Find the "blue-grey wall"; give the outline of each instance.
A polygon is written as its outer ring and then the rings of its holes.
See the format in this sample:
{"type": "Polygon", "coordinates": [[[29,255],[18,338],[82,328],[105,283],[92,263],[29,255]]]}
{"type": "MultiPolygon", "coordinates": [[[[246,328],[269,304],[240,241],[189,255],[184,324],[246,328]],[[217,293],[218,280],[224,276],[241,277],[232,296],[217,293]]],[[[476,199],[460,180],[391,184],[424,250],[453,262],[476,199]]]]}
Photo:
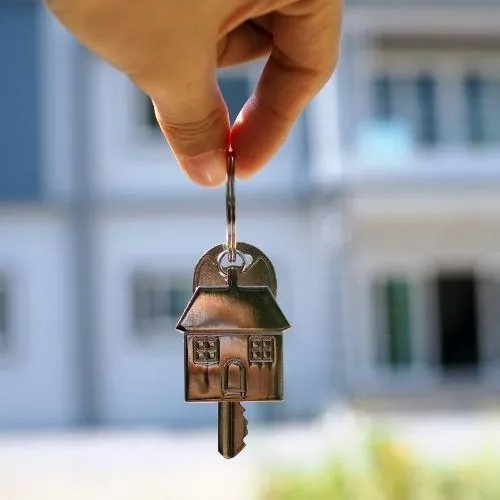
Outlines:
{"type": "Polygon", "coordinates": [[[39,151],[39,80],[38,75],[40,62],[37,57],[38,27],[37,20],[41,6],[36,2],[27,1],[1,0],[0,5],[0,201],[35,200],[41,197],[41,163],[39,151]]]}

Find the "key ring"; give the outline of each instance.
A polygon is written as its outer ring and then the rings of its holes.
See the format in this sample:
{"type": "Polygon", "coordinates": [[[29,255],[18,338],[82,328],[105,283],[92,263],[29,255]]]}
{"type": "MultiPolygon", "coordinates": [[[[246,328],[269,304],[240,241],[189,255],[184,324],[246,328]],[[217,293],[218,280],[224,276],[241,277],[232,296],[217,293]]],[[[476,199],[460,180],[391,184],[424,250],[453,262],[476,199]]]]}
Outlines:
{"type": "Polygon", "coordinates": [[[234,151],[229,150],[227,156],[227,168],[226,191],[226,245],[228,256],[228,261],[233,264],[236,260],[237,251],[236,246],[236,206],[234,181],[235,173],[235,158],[234,151]]]}

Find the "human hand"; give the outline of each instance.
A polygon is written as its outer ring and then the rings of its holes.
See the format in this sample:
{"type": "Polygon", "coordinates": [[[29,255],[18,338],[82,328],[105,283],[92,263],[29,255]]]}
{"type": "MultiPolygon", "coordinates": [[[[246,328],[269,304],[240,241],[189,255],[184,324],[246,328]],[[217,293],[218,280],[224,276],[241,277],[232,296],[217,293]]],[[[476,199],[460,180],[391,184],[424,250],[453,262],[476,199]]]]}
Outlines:
{"type": "Polygon", "coordinates": [[[152,99],[159,124],[181,167],[193,181],[206,186],[214,186],[224,182],[226,173],[226,148],[230,142],[237,155],[237,177],[248,178],[270,160],[283,142],[293,124],[309,101],[327,82],[334,70],[338,56],[342,4],[339,0],[45,0],[48,7],[88,48],[121,70],[152,99]],[[226,106],[218,88],[216,76],[217,68],[239,64],[265,55],[269,58],[256,88],[231,130],[226,106]]]}

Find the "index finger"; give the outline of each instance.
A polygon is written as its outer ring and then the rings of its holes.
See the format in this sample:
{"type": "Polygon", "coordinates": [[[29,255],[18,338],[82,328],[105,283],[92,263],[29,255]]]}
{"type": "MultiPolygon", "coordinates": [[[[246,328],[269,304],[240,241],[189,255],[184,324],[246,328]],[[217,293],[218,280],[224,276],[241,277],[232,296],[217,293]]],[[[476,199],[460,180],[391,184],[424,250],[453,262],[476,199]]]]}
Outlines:
{"type": "Polygon", "coordinates": [[[238,156],[237,177],[248,178],[267,163],[285,140],[291,128],[307,104],[329,79],[334,71],[338,59],[342,8],[342,2],[338,0],[301,0],[290,4],[274,13],[272,19],[272,31],[274,46],[254,93],[244,106],[231,132],[231,143],[238,156]]]}

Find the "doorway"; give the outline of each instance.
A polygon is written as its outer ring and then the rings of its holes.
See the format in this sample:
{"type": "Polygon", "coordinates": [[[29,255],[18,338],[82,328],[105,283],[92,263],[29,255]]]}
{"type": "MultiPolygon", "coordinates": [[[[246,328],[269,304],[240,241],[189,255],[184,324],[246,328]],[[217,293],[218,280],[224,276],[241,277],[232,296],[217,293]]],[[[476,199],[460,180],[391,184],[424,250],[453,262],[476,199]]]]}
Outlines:
{"type": "Polygon", "coordinates": [[[468,371],[477,369],[479,362],[479,346],[477,312],[476,278],[472,272],[462,272],[458,273],[443,273],[437,276],[437,297],[438,325],[440,337],[440,364],[445,371],[464,370],[468,371]]]}

